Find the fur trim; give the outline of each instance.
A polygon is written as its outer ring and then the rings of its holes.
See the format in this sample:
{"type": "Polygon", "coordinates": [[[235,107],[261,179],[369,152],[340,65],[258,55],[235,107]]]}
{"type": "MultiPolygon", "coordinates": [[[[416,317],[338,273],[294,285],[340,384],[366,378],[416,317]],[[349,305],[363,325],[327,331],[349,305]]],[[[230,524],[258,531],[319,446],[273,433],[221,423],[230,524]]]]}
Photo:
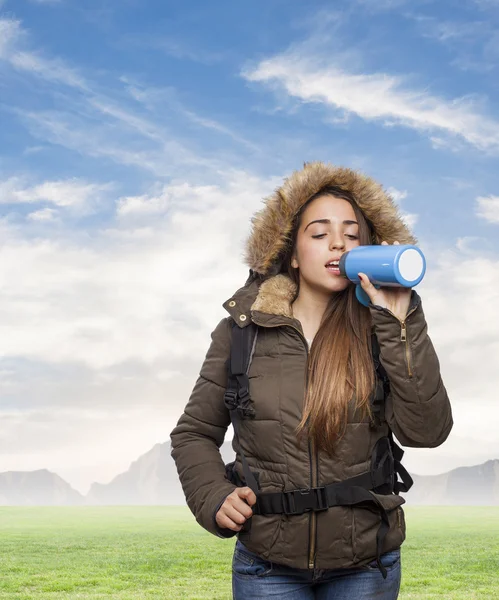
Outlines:
{"type": "Polygon", "coordinates": [[[297,286],[286,274],[280,274],[269,278],[262,282],[259,288],[258,294],[254,302],[251,307],[251,311],[257,311],[269,314],[280,315],[293,318],[293,314],[291,304],[295,296],[297,290],[297,286]]]}
{"type": "Polygon", "coordinates": [[[244,260],[247,265],[256,272],[263,275],[275,275],[280,273],[283,257],[289,245],[292,231],[293,218],[301,207],[311,197],[325,187],[334,185],[352,193],[360,209],[373,224],[375,231],[374,243],[379,244],[384,240],[392,244],[396,239],[402,244],[417,244],[417,240],[402,219],[398,207],[391,196],[385,191],[381,185],[369,177],[351,169],[320,162],[306,163],[301,171],[296,171],[271,195],[264,200],[265,207],[254,214],[251,220],[252,229],[245,246],[244,260]]]}

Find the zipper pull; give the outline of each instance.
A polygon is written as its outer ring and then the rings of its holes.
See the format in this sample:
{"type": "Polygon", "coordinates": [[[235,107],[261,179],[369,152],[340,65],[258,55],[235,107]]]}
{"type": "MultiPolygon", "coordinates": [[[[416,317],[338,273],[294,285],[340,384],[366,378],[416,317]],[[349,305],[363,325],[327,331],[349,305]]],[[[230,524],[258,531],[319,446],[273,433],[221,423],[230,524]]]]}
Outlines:
{"type": "Polygon", "coordinates": [[[406,341],[406,325],[405,321],[402,321],[401,324],[401,341],[406,341]]]}

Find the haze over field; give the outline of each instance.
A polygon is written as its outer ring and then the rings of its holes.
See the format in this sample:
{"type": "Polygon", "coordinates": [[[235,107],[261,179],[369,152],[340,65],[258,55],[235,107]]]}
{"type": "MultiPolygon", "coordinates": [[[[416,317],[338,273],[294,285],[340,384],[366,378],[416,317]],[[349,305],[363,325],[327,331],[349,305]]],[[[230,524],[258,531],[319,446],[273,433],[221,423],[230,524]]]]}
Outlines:
{"type": "MultiPolygon", "coordinates": [[[[56,474],[46,470],[25,473],[0,473],[0,505],[28,505],[32,506],[45,505],[186,505],[185,497],[178,479],[175,463],[171,457],[169,443],[156,445],[148,452],[132,463],[127,471],[119,474],[106,484],[94,483],[86,495],[80,494],[56,474]]],[[[410,505],[499,505],[499,459],[488,461],[484,464],[471,467],[462,467],[447,473],[431,476],[413,475],[414,483],[410,491],[403,495],[410,505]]],[[[234,459],[234,453],[230,443],[225,442],[220,449],[224,462],[228,463],[234,459]]]]}

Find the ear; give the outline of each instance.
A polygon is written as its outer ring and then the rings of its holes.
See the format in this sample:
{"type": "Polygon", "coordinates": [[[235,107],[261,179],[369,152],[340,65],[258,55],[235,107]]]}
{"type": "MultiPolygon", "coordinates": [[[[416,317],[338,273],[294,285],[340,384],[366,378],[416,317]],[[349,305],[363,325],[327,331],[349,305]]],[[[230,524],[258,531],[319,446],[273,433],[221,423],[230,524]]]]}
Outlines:
{"type": "Polygon", "coordinates": [[[298,268],[298,262],[295,255],[294,254],[291,260],[291,264],[292,268],[298,268]]]}

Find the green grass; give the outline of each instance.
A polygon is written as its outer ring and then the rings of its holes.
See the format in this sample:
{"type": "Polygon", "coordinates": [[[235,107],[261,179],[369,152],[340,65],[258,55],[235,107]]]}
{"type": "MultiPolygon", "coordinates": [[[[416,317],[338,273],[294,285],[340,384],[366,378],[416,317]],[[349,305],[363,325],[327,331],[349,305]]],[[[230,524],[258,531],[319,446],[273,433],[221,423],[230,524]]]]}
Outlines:
{"type": "MultiPolygon", "coordinates": [[[[146,598],[231,600],[231,561],[235,538],[223,540],[209,534],[198,525],[186,507],[0,507],[0,599],[107,599],[134,600],[146,598]]],[[[499,598],[499,507],[411,507],[406,505],[407,538],[402,547],[402,573],[401,600],[417,599],[488,600],[499,598]]]]}

